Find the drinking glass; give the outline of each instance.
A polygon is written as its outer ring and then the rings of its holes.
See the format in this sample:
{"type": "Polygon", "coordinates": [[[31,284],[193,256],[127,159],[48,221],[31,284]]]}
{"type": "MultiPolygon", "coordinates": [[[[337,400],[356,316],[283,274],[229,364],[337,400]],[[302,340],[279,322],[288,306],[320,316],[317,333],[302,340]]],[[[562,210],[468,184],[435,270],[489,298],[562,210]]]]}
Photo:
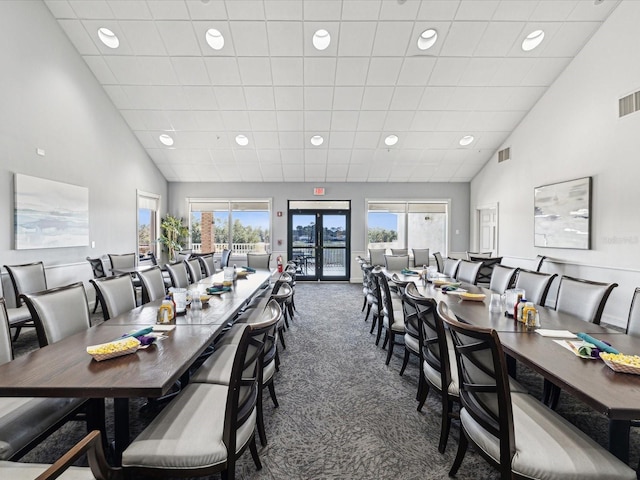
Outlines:
{"type": "Polygon", "coordinates": [[[498,293],[494,293],[492,294],[491,294],[489,306],[489,311],[493,313],[502,313],[503,311],[503,306],[504,304],[503,299],[503,295],[497,294],[498,293]]]}

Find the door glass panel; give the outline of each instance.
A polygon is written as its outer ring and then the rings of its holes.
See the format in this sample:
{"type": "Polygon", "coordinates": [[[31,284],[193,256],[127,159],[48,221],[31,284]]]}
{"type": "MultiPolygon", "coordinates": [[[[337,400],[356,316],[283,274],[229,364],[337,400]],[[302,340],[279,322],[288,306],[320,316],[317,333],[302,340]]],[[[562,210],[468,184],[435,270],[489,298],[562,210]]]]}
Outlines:
{"type": "Polygon", "coordinates": [[[292,259],[297,262],[303,276],[316,277],[316,265],[315,261],[316,255],[316,216],[312,214],[293,214],[291,224],[292,232],[292,259]]]}
{"type": "Polygon", "coordinates": [[[346,215],[342,214],[323,214],[322,219],[323,233],[322,237],[323,241],[322,260],[323,260],[322,271],[324,277],[344,277],[346,274],[346,258],[347,236],[347,222],[346,215]]]}

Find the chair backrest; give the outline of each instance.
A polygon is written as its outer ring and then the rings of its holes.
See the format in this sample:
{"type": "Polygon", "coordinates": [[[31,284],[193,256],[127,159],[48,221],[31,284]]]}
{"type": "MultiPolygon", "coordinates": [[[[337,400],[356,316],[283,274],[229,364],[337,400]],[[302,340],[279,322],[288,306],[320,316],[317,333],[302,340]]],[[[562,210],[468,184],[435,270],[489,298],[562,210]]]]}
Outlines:
{"type": "Polygon", "coordinates": [[[158,264],[157,258],[154,252],[150,251],[148,253],[148,258],[151,264],[155,265],[159,265],[158,264]]]}
{"type": "Polygon", "coordinates": [[[232,252],[232,250],[224,249],[221,255],[221,268],[228,267],[232,252]]]}
{"type": "Polygon", "coordinates": [[[91,327],[91,319],[85,289],[82,281],[67,286],[59,287],[40,292],[20,295],[26,304],[35,323],[39,344],[43,347],[91,327]]]}
{"type": "Polygon", "coordinates": [[[201,264],[201,266],[207,277],[215,274],[215,266],[213,253],[208,253],[210,254],[200,255],[197,257],[201,264]]]}
{"type": "Polygon", "coordinates": [[[191,253],[193,253],[189,250],[182,250],[180,251],[176,251],[174,257],[175,257],[174,261],[177,263],[178,262],[184,262],[190,259],[191,257],[191,253]]]}
{"type": "Polygon", "coordinates": [[[104,265],[101,258],[91,258],[87,256],[86,259],[90,264],[93,272],[94,278],[103,278],[107,276],[104,269],[104,265]]]}
{"type": "Polygon", "coordinates": [[[557,274],[547,274],[539,272],[521,269],[520,268],[514,287],[524,289],[526,300],[535,304],[544,306],[548,292],[553,281],[557,274]]]}
{"type": "Polygon", "coordinates": [[[466,252],[467,260],[472,261],[476,258],[491,258],[492,256],[492,252],[472,252],[468,251],[466,252]]]}
{"type": "Polygon", "coordinates": [[[419,339],[420,333],[420,324],[418,308],[414,299],[415,297],[420,295],[414,282],[409,282],[400,290],[402,301],[405,326],[405,333],[416,339],[419,339]]]}
{"type": "Polygon", "coordinates": [[[626,331],[627,334],[636,336],[640,336],[640,288],[635,288],[630,307],[626,331]]]}
{"type": "Polygon", "coordinates": [[[408,255],[408,249],[406,248],[391,248],[392,255],[408,255]]]}
{"type": "Polygon", "coordinates": [[[534,261],[533,271],[534,270],[539,272],[545,259],[547,258],[545,257],[547,256],[537,255],[534,261]]]}
{"type": "Polygon", "coordinates": [[[269,269],[271,253],[257,253],[251,252],[247,254],[247,266],[256,269],[269,269]]]}
{"type": "Polygon", "coordinates": [[[585,280],[566,276],[562,276],[559,287],[556,305],[556,310],[574,315],[587,322],[599,324],[606,303],[613,289],[619,285],[615,283],[610,284],[585,280]]]}
{"type": "Polygon", "coordinates": [[[369,249],[369,259],[371,264],[375,266],[380,265],[385,265],[385,260],[386,248],[378,248],[376,249],[369,249]]]}
{"type": "Polygon", "coordinates": [[[198,258],[190,258],[184,262],[189,274],[190,280],[191,283],[195,283],[199,281],[203,278],[202,273],[201,264],[198,258]]]}
{"type": "Polygon", "coordinates": [[[430,261],[430,257],[429,248],[423,249],[418,249],[414,248],[412,250],[414,262],[415,267],[429,266],[430,261]]]}
{"type": "Polygon", "coordinates": [[[444,258],[443,269],[442,273],[448,277],[455,278],[461,261],[460,259],[454,259],[449,257],[445,259],[444,258]]]}
{"type": "Polygon", "coordinates": [[[502,294],[514,284],[515,277],[519,269],[500,265],[494,265],[489,286],[489,289],[498,293],[502,294]]]}
{"type": "Polygon", "coordinates": [[[105,321],[136,308],[136,299],[135,288],[133,285],[131,277],[128,273],[100,279],[91,279],[90,281],[93,285],[95,289],[102,308],[104,319],[105,321]]]}
{"type": "Polygon", "coordinates": [[[135,266],[135,262],[136,254],[134,253],[130,253],[126,254],[108,254],[111,266],[112,269],[123,268],[130,268],[135,266]]]}
{"type": "Polygon", "coordinates": [[[374,274],[377,280],[378,307],[380,311],[385,310],[385,314],[388,319],[389,328],[393,324],[395,320],[391,292],[385,272],[380,269],[375,269],[374,274]]]}
{"type": "Polygon", "coordinates": [[[278,323],[281,319],[283,314],[281,307],[275,299],[271,299],[266,305],[260,316],[258,318],[248,322],[252,329],[264,329],[266,333],[264,340],[263,361],[263,366],[268,364],[276,360],[277,340],[277,334],[278,323]]]}
{"type": "Polygon", "coordinates": [[[149,302],[164,298],[166,292],[163,275],[160,267],[155,266],[155,267],[139,272],[138,276],[140,280],[142,289],[142,303],[145,304],[149,302]]]}
{"type": "Polygon", "coordinates": [[[493,270],[495,266],[501,264],[502,257],[492,257],[490,258],[476,257],[471,254],[470,261],[478,261],[482,263],[482,265],[478,274],[477,284],[484,284],[484,286],[488,286],[490,283],[493,270]]]}
{"type": "Polygon", "coordinates": [[[36,263],[8,266],[10,265],[3,265],[7,271],[11,280],[15,294],[17,308],[22,305],[21,294],[29,294],[47,290],[46,276],[43,262],[34,262],[36,263]]]}
{"type": "Polygon", "coordinates": [[[386,269],[390,271],[394,271],[396,272],[400,271],[409,267],[409,255],[384,255],[384,264],[386,269]]]}
{"type": "Polygon", "coordinates": [[[433,255],[436,261],[436,265],[438,272],[443,273],[444,271],[444,260],[440,252],[434,252],[433,255]]]}
{"type": "Polygon", "coordinates": [[[391,281],[390,288],[392,290],[397,291],[401,298],[406,287],[410,284],[414,284],[413,280],[401,280],[397,273],[393,273],[391,277],[391,281]]]}
{"type": "Polygon", "coordinates": [[[483,262],[475,262],[463,260],[460,260],[456,275],[457,280],[475,285],[477,281],[480,270],[483,265],[483,262]]]}
{"type": "Polygon", "coordinates": [[[444,302],[439,302],[437,309],[438,315],[448,325],[455,348],[459,380],[461,404],[466,413],[482,428],[500,442],[500,465],[510,470],[515,448],[514,431],[511,398],[505,356],[496,331],[473,326],[458,321],[444,302]]]}
{"type": "Polygon", "coordinates": [[[9,324],[8,313],[7,314],[5,299],[0,296],[0,364],[3,364],[13,360],[14,356],[9,324]]]}
{"type": "Polygon", "coordinates": [[[166,269],[169,274],[171,281],[173,287],[178,288],[187,288],[189,284],[189,280],[185,263],[183,262],[178,262],[166,265],[166,269]]]}

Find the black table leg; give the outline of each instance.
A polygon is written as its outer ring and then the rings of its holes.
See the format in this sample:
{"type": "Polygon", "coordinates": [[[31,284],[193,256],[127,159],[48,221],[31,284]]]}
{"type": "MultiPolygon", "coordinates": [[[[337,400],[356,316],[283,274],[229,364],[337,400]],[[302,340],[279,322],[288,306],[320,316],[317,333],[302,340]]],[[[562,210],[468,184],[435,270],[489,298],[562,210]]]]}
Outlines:
{"type": "Polygon", "coordinates": [[[87,431],[100,430],[102,437],[103,447],[106,447],[108,442],[107,438],[105,418],[105,402],[104,398],[92,398],[87,401],[86,405],[87,427],[87,431]]]}
{"type": "Polygon", "coordinates": [[[114,423],[115,437],[114,460],[116,466],[120,466],[122,462],[122,453],[129,444],[129,398],[114,398],[114,423]]]}
{"type": "Polygon", "coordinates": [[[517,364],[515,358],[507,354],[505,354],[505,356],[507,367],[508,374],[513,378],[516,379],[517,375],[517,364]]]}
{"type": "Polygon", "coordinates": [[[630,421],[626,420],[619,420],[609,419],[609,451],[622,461],[628,464],[629,460],[629,445],[630,421]]]}

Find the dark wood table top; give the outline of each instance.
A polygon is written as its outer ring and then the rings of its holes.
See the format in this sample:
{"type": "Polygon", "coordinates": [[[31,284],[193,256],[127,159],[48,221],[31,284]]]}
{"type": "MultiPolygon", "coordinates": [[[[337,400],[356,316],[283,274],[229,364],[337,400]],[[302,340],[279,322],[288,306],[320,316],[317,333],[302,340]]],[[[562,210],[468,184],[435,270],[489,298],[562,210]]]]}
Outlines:
{"type": "Polygon", "coordinates": [[[129,267],[125,267],[111,268],[109,270],[116,275],[123,274],[133,274],[146,271],[154,267],[156,265],[148,264],[143,265],[138,265],[129,267]]]}

